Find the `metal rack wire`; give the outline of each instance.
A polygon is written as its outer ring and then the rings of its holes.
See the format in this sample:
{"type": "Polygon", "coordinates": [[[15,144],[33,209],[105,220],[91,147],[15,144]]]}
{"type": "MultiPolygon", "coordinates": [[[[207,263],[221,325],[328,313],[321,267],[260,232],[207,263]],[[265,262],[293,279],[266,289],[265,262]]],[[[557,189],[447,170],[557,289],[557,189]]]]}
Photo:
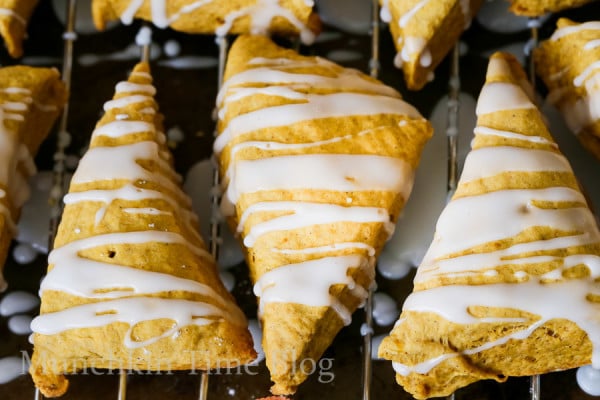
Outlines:
{"type": "MultiPolygon", "coordinates": [[[[460,76],[460,51],[457,43],[450,56],[450,75],[448,83],[447,122],[446,132],[447,140],[447,157],[448,163],[447,185],[448,199],[456,189],[458,178],[458,142],[461,81],[460,76]]],[[[67,103],[60,120],[57,148],[54,157],[54,189],[51,193],[52,210],[49,233],[49,240],[51,249],[62,212],[65,181],[65,150],[71,141],[67,129],[69,108],[67,103]]],[[[363,338],[362,359],[362,400],[371,400],[372,365],[373,301],[371,288],[364,309],[364,324],[360,327],[363,338]]],[[[63,35],[64,43],[62,79],[70,92],[73,60],[73,47],[77,36],[75,28],[76,0],[67,0],[65,31],[63,35]]],[[[220,239],[220,225],[218,215],[220,177],[215,163],[212,182],[211,203],[213,213],[210,223],[210,234],[209,249],[212,256],[218,260],[220,239]]],[[[379,0],[372,0],[371,23],[371,56],[368,67],[371,76],[377,78],[381,69],[379,53],[380,35],[379,0]]],[[[218,89],[222,87],[225,63],[229,44],[227,37],[216,38],[219,53],[218,64],[218,89]]],[[[528,57],[538,42],[538,29],[540,25],[539,19],[530,19],[528,26],[531,33],[531,39],[524,51],[528,57]]],[[[540,375],[535,375],[530,378],[530,400],[541,400],[541,390],[540,375]]],[[[203,371],[200,375],[198,400],[208,400],[209,374],[203,371]]],[[[126,400],[128,372],[120,370],[117,400],[126,400]]],[[[528,67],[531,83],[535,86],[535,69],[533,57],[529,57],[528,67]]],[[[150,47],[147,43],[141,50],[141,61],[150,60],[150,47]]],[[[34,400],[42,400],[43,396],[36,387],[34,400]]],[[[454,400],[456,395],[452,394],[447,399],[454,400]]]]}

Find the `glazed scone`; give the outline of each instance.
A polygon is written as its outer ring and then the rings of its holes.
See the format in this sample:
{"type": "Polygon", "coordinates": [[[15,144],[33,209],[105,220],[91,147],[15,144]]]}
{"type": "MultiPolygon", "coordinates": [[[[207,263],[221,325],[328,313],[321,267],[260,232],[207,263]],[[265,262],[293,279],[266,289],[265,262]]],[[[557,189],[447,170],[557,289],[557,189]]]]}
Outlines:
{"type": "Polygon", "coordinates": [[[419,90],[433,79],[435,69],[456,43],[462,33],[470,24],[472,19],[484,0],[380,0],[381,6],[381,16],[384,21],[389,23],[391,33],[394,39],[397,52],[394,62],[397,68],[402,68],[407,86],[410,90],[419,90]]]}
{"type": "Polygon", "coordinates": [[[23,52],[22,43],[26,35],[28,22],[39,0],[0,0],[0,32],[9,53],[14,58],[18,58],[22,56],[23,52]]]}
{"type": "Polygon", "coordinates": [[[566,9],[578,7],[597,0],[511,0],[511,5],[510,10],[518,15],[533,17],[541,16],[547,13],[558,12],[566,9]]]}
{"type": "Polygon", "coordinates": [[[430,124],[393,89],[355,70],[346,69],[321,58],[302,56],[291,50],[280,48],[263,36],[240,36],[229,53],[224,85],[218,97],[219,118],[215,152],[218,156],[224,187],[222,211],[242,240],[256,294],[259,298],[259,316],[262,322],[264,352],[274,385],[271,391],[275,394],[291,394],[306,378],[310,364],[304,360],[317,361],[342,327],[350,323],[352,313],[363,302],[374,279],[374,263],[412,189],[413,177],[424,145],[433,132],[430,124]]]}
{"type": "Polygon", "coordinates": [[[33,158],[42,142],[47,136],[60,113],[67,99],[67,93],[57,70],[48,68],[37,68],[22,66],[0,68],[0,292],[6,288],[6,283],[3,278],[2,272],[10,243],[16,232],[16,225],[22,206],[29,196],[28,178],[36,172],[33,158]]]}
{"type": "Polygon", "coordinates": [[[162,119],[153,96],[155,92],[148,65],[143,63],[136,66],[128,81],[118,83],[114,98],[104,105],[105,113],[93,132],[90,147],[79,163],[64,201],[66,206],[49,260],[48,273],[41,285],[41,311],[32,323],[34,350],[29,370],[36,385],[46,397],[60,396],[67,390],[68,382],[64,375],[91,368],[107,368],[129,370],[206,370],[224,365],[237,366],[252,361],[256,356],[245,317],[221,282],[214,262],[197,231],[197,218],[191,210],[190,200],[180,188],[181,178],[175,173],[162,129],[162,119]]]}
{"type": "Polygon", "coordinates": [[[449,395],[457,389],[480,379],[506,380],[510,376],[527,376],[578,367],[592,362],[600,368],[600,321],[596,319],[600,285],[600,234],[568,161],[560,152],[544,123],[544,118],[532,101],[533,91],[521,67],[512,55],[497,52],[490,60],[486,82],[481,92],[476,109],[478,117],[474,140],[455,194],[440,216],[433,241],[415,276],[413,293],[406,299],[401,316],[390,335],[384,339],[379,349],[379,356],[392,361],[398,383],[418,399],[449,395]]]}
{"type": "Polygon", "coordinates": [[[557,24],[557,29],[550,39],[543,42],[534,52],[534,56],[537,72],[545,83],[549,90],[548,100],[560,110],[567,124],[584,146],[600,160],[600,21],[593,21],[580,24],[562,17],[557,24]]]}
{"type": "Polygon", "coordinates": [[[273,33],[288,36],[300,35],[304,43],[309,44],[313,42],[315,33],[320,28],[318,17],[313,11],[314,0],[273,0],[269,1],[255,0],[211,0],[205,1],[181,0],[140,0],[92,0],[93,18],[98,29],[103,30],[109,21],[120,19],[124,23],[129,25],[135,17],[150,21],[160,28],[171,27],[176,30],[192,33],[215,34],[219,36],[244,33],[261,34],[273,33]]]}

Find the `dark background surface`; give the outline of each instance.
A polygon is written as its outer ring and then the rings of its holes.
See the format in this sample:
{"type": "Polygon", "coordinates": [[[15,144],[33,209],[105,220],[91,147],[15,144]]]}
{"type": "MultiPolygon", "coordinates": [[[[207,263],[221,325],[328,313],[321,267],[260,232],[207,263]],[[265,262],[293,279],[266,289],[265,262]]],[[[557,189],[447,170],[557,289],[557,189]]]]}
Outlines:
{"type": "MultiPolygon", "coordinates": [[[[185,140],[174,149],[177,170],[184,175],[195,162],[210,157],[213,125],[211,114],[217,90],[217,68],[181,70],[158,66],[156,60],[152,64],[160,110],[166,115],[166,127],[177,125],[186,133],[185,140]]],[[[84,150],[104,102],[111,98],[116,83],[126,77],[136,60],[103,61],[90,67],[74,63],[68,130],[74,137],[68,153],[79,154],[84,150]]],[[[320,383],[318,374],[313,375],[299,390],[294,399],[359,399],[361,395],[361,352],[362,341],[359,330],[364,314],[359,310],[355,314],[353,323],[342,331],[324,357],[334,358],[332,371],[336,378],[329,384],[320,383]]],[[[530,32],[501,35],[485,30],[475,21],[463,38],[470,50],[461,60],[462,89],[476,97],[483,83],[487,61],[481,54],[514,42],[527,41],[530,32]]],[[[382,65],[381,80],[400,90],[408,101],[416,105],[423,115],[429,115],[438,99],[447,93],[449,63],[447,59],[436,71],[436,79],[420,92],[406,92],[401,74],[392,64],[394,53],[391,37],[382,26],[381,61],[382,65]]],[[[128,378],[128,399],[197,399],[199,377],[184,372],[172,375],[136,374],[128,378]]],[[[29,37],[25,45],[25,54],[58,58],[62,56],[62,26],[52,10],[51,1],[41,1],[30,24],[29,37]]],[[[255,376],[232,374],[211,375],[209,399],[249,399],[267,396],[270,383],[264,363],[252,370],[260,373],[255,376]]],[[[75,59],[84,53],[109,54],[120,51],[133,42],[140,25],[136,23],[130,27],[121,26],[103,33],[81,34],[75,44],[75,59]]],[[[480,382],[457,392],[456,399],[516,400],[529,398],[529,379],[512,377],[506,384],[480,382]]],[[[63,399],[113,399],[117,396],[118,376],[106,374],[102,376],[87,375],[70,377],[71,387],[63,399]]],[[[306,54],[326,55],[330,50],[339,48],[360,51],[363,58],[344,64],[367,72],[370,51],[370,37],[345,34],[301,50],[306,54]]],[[[34,264],[22,266],[15,263],[9,255],[5,271],[10,291],[23,290],[36,293],[46,266],[44,257],[40,255],[34,264]]],[[[542,400],[591,399],[578,389],[574,370],[542,376],[542,400]]],[[[161,45],[174,38],[182,45],[182,54],[218,57],[214,37],[186,35],[169,30],[154,30],[153,40],[161,45]]],[[[372,399],[410,399],[394,381],[394,374],[389,362],[373,361],[372,399]]],[[[0,317],[0,357],[18,356],[21,350],[31,351],[27,337],[12,335],[7,326],[7,319],[0,317]]],[[[236,277],[235,293],[239,303],[249,316],[254,317],[256,306],[245,266],[241,265],[232,270],[236,277]]],[[[30,377],[26,375],[0,387],[0,400],[33,400],[34,390],[30,377]]],[[[391,281],[378,276],[378,285],[381,290],[392,295],[401,303],[412,287],[412,275],[401,280],[391,281]]],[[[56,138],[54,134],[44,145],[37,160],[40,170],[51,170],[56,138]]],[[[600,2],[581,9],[562,14],[581,21],[600,16],[600,2]]],[[[540,30],[541,37],[548,37],[554,29],[556,17],[552,17],[540,30]]],[[[15,63],[2,48],[0,58],[4,65],[15,63]]],[[[376,328],[376,334],[385,333],[390,327],[376,328]]]]}

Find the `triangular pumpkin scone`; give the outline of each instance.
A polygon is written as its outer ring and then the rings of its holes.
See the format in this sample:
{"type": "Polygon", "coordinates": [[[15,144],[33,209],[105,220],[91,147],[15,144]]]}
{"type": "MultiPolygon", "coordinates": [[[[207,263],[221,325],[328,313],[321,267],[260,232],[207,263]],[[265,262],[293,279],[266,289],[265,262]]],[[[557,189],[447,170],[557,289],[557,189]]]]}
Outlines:
{"type": "Polygon", "coordinates": [[[469,27],[472,19],[479,9],[484,0],[379,0],[382,6],[381,15],[384,22],[389,22],[390,29],[398,52],[394,61],[396,67],[402,68],[407,86],[410,90],[420,90],[425,84],[433,79],[435,69],[456,43],[465,29],[469,27]]]}
{"type": "Polygon", "coordinates": [[[566,9],[579,7],[597,0],[511,0],[511,5],[510,9],[514,14],[532,17],[542,16],[547,13],[558,12],[566,9]]]}
{"type": "Polygon", "coordinates": [[[22,66],[0,68],[0,292],[6,288],[2,273],[10,243],[16,232],[16,224],[20,214],[20,209],[29,196],[28,178],[36,172],[33,158],[42,142],[47,136],[60,113],[67,99],[67,93],[57,70],[49,68],[37,68],[22,66]]]}
{"type": "Polygon", "coordinates": [[[486,81],[477,104],[478,119],[472,150],[468,156],[456,193],[439,218],[434,239],[416,274],[413,293],[405,301],[402,313],[390,336],[384,339],[379,349],[379,356],[393,361],[397,382],[418,399],[448,395],[459,388],[481,379],[505,380],[509,376],[525,376],[572,368],[591,363],[600,368],[600,321],[597,317],[600,285],[600,234],[567,160],[559,151],[543,121],[543,117],[532,101],[533,92],[524,72],[514,56],[497,52],[490,60],[486,81]]]}
{"type": "Polygon", "coordinates": [[[119,19],[126,24],[130,24],[134,18],[140,18],[152,22],[160,28],[170,27],[176,30],[189,33],[212,34],[223,36],[229,33],[234,34],[248,33],[259,34],[274,33],[287,36],[296,36],[300,34],[303,41],[308,44],[313,42],[315,34],[321,27],[317,14],[313,12],[314,1],[310,0],[229,0],[225,1],[215,0],[198,1],[188,0],[93,0],[92,7],[94,22],[98,29],[103,30],[108,22],[119,19]]]}
{"type": "Polygon", "coordinates": [[[570,129],[575,133],[582,144],[600,160],[600,21],[596,21],[579,24],[565,18],[560,18],[557,24],[558,28],[551,38],[543,42],[534,52],[534,57],[537,71],[549,89],[548,101],[557,106],[562,113],[570,129]]]}
{"type": "Polygon", "coordinates": [[[0,0],[0,32],[9,53],[13,58],[17,58],[21,57],[23,53],[22,44],[27,32],[27,24],[39,0],[0,0]]]}
{"type": "Polygon", "coordinates": [[[104,105],[105,113],[92,135],[90,148],[81,160],[64,200],[66,205],[53,250],[50,254],[48,273],[41,285],[41,315],[32,322],[34,349],[30,371],[36,385],[45,396],[54,397],[64,393],[69,385],[64,375],[88,368],[103,368],[145,370],[166,370],[211,369],[226,364],[230,366],[244,364],[254,359],[255,354],[245,318],[219,279],[214,260],[207,251],[197,231],[197,219],[191,210],[190,200],[180,188],[180,177],[175,173],[162,129],[162,119],[153,96],[155,92],[147,63],[136,65],[128,81],[118,83],[114,99],[104,105]]]}
{"type": "Polygon", "coordinates": [[[342,327],[350,322],[352,313],[363,302],[374,279],[374,263],[411,191],[414,172],[424,145],[433,132],[430,124],[393,89],[355,70],[343,68],[321,58],[302,56],[291,50],[280,48],[263,36],[240,36],[233,45],[228,57],[224,86],[219,95],[219,134],[215,143],[225,187],[222,211],[242,238],[256,294],[259,298],[259,315],[262,322],[264,352],[274,385],[273,394],[292,394],[310,372],[310,361],[316,362],[342,327]]]}

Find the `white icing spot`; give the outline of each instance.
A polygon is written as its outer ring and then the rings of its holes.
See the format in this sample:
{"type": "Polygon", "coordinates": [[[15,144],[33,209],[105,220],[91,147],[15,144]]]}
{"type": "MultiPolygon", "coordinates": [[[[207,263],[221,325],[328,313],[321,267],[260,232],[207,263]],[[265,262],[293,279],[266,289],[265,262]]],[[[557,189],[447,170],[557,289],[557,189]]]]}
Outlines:
{"type": "Polygon", "coordinates": [[[139,46],[147,46],[151,44],[152,42],[152,30],[150,27],[146,26],[142,26],[137,34],[135,38],[136,44],[139,46]]]}
{"type": "Polygon", "coordinates": [[[372,338],[371,347],[371,358],[374,360],[382,360],[384,359],[378,357],[378,350],[384,338],[388,336],[387,334],[380,334],[382,335],[377,335],[372,338]]]}
{"type": "Polygon", "coordinates": [[[578,368],[576,375],[577,381],[579,386],[583,391],[592,396],[600,396],[600,370],[594,368],[590,365],[589,365],[578,368]]]}
{"type": "Polygon", "coordinates": [[[5,384],[15,379],[21,375],[27,374],[28,365],[24,364],[23,359],[16,357],[6,357],[0,359],[0,384],[5,384]]]}
{"type": "Polygon", "coordinates": [[[235,278],[233,274],[231,272],[223,270],[219,272],[221,280],[228,291],[231,292],[235,286],[235,278]]]}
{"type": "Polygon", "coordinates": [[[39,298],[27,292],[19,291],[14,291],[6,294],[0,301],[0,315],[5,316],[11,316],[15,314],[29,311],[39,305],[39,298]]]}
{"type": "Polygon", "coordinates": [[[248,365],[256,365],[265,359],[265,355],[262,346],[262,331],[258,321],[254,319],[249,320],[248,328],[251,334],[253,341],[254,345],[254,349],[257,354],[257,358],[248,365]]]}
{"type": "Polygon", "coordinates": [[[32,333],[30,325],[32,320],[32,317],[28,315],[15,315],[10,318],[8,322],[8,326],[11,331],[15,334],[20,335],[28,335],[32,333]]]}
{"type": "Polygon", "coordinates": [[[163,46],[163,51],[165,55],[172,58],[172,57],[176,57],[180,54],[181,50],[181,46],[179,42],[177,40],[171,39],[165,42],[163,46]]]}
{"type": "Polygon", "coordinates": [[[25,243],[26,244],[19,244],[14,247],[13,252],[13,257],[17,263],[22,264],[29,264],[35,260],[38,254],[36,250],[30,245],[25,243]]]}
{"type": "Polygon", "coordinates": [[[185,134],[179,126],[175,126],[170,128],[169,128],[167,132],[167,136],[168,140],[173,142],[178,143],[182,142],[185,138],[185,134]]]}
{"type": "Polygon", "coordinates": [[[232,397],[235,396],[236,392],[237,391],[233,388],[228,388],[228,395],[232,397]]]}
{"type": "Polygon", "coordinates": [[[373,295],[373,318],[376,323],[381,326],[386,326],[390,325],[395,322],[399,314],[399,311],[396,302],[393,298],[386,294],[381,292],[378,292],[373,295]]]}
{"type": "Polygon", "coordinates": [[[363,323],[362,325],[361,323],[360,332],[361,336],[366,336],[370,334],[372,335],[374,333],[373,328],[369,326],[365,323],[363,323]]]}

